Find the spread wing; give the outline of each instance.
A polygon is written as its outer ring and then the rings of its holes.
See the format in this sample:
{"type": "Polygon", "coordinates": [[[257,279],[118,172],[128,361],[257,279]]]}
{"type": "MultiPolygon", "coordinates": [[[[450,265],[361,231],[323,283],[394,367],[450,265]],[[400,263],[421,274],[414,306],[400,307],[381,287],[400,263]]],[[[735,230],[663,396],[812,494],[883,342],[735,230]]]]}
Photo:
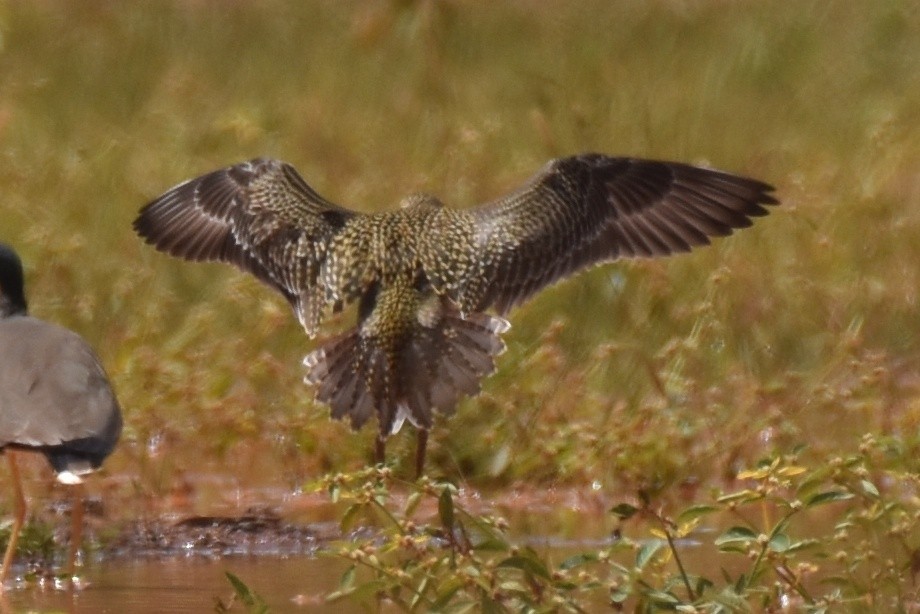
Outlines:
{"type": "Polygon", "coordinates": [[[145,206],[134,223],[134,229],[146,242],[171,255],[197,261],[211,260],[230,263],[252,274],[282,294],[291,304],[308,334],[312,337],[318,328],[327,300],[327,291],[318,280],[319,272],[327,256],[330,240],[348,220],[358,215],[326,200],[309,187],[293,167],[281,161],[269,159],[255,159],[204,175],[178,185],[145,206]]]}
{"type": "Polygon", "coordinates": [[[590,265],[625,257],[656,257],[681,252],[709,243],[711,237],[729,235],[735,229],[752,225],[751,217],[767,215],[766,205],[776,204],[771,186],[760,181],[684,164],[590,154],[553,160],[519,190],[473,211],[473,233],[468,245],[479,264],[477,273],[468,277],[456,298],[465,312],[481,311],[493,306],[501,315],[544,287],[590,265]]]}

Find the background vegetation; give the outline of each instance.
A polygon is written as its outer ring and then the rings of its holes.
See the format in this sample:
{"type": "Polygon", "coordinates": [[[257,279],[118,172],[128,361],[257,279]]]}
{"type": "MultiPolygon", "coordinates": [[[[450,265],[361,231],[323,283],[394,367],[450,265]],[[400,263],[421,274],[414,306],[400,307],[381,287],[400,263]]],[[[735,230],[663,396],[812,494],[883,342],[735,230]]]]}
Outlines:
{"type": "MultiPolygon", "coordinates": [[[[122,444],[107,464],[104,486],[124,516],[172,511],[178,502],[200,513],[226,503],[203,476],[221,475],[246,492],[296,492],[326,473],[360,470],[370,458],[372,428],[355,435],[328,416],[301,381],[300,358],[312,348],[281,298],[227,266],[177,262],[141,244],[130,225],[141,205],[183,179],[261,154],[291,161],[321,194],[364,212],[391,208],[409,191],[430,191],[456,207],[485,202],[516,186],[551,157],[593,151],[703,163],[772,182],[783,204],[755,227],[691,255],[663,261],[624,262],[592,271],[552,289],[512,313],[508,349],[483,394],[433,431],[428,470],[498,502],[517,492],[531,501],[563,492],[602,509],[641,492],[667,512],[742,489],[760,459],[792,459],[812,475],[833,460],[865,455],[865,434],[872,437],[874,485],[906,514],[918,508],[914,485],[920,440],[920,172],[920,16],[914,2],[777,1],[525,2],[193,2],[9,2],[0,4],[0,238],[13,244],[25,259],[33,314],[77,329],[97,348],[119,393],[127,422],[122,444]]],[[[410,472],[415,437],[402,433],[389,444],[397,475],[410,472]]],[[[911,529],[893,564],[903,580],[920,537],[911,529]]],[[[826,508],[848,513],[845,502],[826,508]]]]}

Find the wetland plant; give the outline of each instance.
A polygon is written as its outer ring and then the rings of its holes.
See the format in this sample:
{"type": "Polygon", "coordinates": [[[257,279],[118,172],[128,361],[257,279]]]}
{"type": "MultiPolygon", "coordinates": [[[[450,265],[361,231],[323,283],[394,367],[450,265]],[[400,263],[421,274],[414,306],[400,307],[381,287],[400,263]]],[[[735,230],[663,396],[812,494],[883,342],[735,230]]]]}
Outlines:
{"type": "Polygon", "coordinates": [[[387,467],[325,477],[321,487],[346,506],[341,515],[342,534],[349,536],[329,553],[349,563],[338,586],[326,596],[329,601],[350,600],[374,609],[384,606],[405,611],[596,611],[602,607],[643,612],[826,611],[873,609],[908,611],[919,603],[914,577],[920,569],[920,531],[915,524],[920,512],[920,499],[908,494],[918,486],[917,474],[905,469],[903,451],[895,441],[866,436],[854,454],[810,460],[804,450],[766,458],[737,476],[735,489],[715,490],[687,507],[672,512],[641,491],[634,501],[617,504],[610,511],[620,523],[611,541],[602,548],[563,554],[520,544],[506,521],[493,515],[474,512],[458,503],[456,486],[426,479],[411,483],[396,479],[387,467]]]}

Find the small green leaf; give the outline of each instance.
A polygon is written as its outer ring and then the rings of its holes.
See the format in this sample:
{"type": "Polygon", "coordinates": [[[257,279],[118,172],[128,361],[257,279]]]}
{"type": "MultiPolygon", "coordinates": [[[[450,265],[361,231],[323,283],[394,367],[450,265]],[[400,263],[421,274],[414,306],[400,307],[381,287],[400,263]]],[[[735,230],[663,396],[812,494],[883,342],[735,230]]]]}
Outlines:
{"type": "Polygon", "coordinates": [[[410,608],[413,610],[417,609],[422,600],[425,598],[425,594],[429,586],[430,578],[426,576],[417,587],[414,591],[410,603],[410,608]]]}
{"type": "MultiPolygon", "coordinates": [[[[381,592],[392,588],[392,583],[377,579],[358,584],[340,596],[347,596],[351,602],[373,602],[381,592]]],[[[334,594],[327,596],[327,601],[331,601],[334,595],[339,599],[339,595],[334,594]]],[[[340,590],[336,593],[342,593],[340,590]]]]}
{"type": "Polygon", "coordinates": [[[657,590],[650,590],[644,595],[653,601],[656,605],[671,606],[680,603],[680,599],[673,594],[657,590]]]}
{"type": "Polygon", "coordinates": [[[696,579],[695,594],[700,597],[709,589],[715,586],[713,582],[707,578],[700,576],[696,579]]]}
{"type": "Polygon", "coordinates": [[[500,562],[497,567],[506,568],[516,568],[541,578],[548,580],[550,579],[550,575],[544,564],[535,557],[527,556],[512,556],[500,562]]]}
{"type": "Polygon", "coordinates": [[[753,541],[757,541],[757,534],[749,528],[740,526],[734,526],[718,537],[714,542],[717,547],[721,547],[727,545],[736,545],[741,544],[745,545],[753,541]]]}
{"type": "Polygon", "coordinates": [[[410,494],[407,499],[404,516],[407,519],[411,518],[418,506],[422,499],[422,492],[416,491],[410,494]]]}
{"type": "Polygon", "coordinates": [[[250,588],[236,575],[228,571],[225,575],[231,584],[236,594],[245,605],[249,606],[253,604],[253,601],[250,588]]]}
{"type": "Polygon", "coordinates": [[[627,520],[637,513],[639,511],[636,507],[626,503],[621,503],[612,508],[610,511],[612,513],[622,520],[627,520]]]}
{"type": "Polygon", "coordinates": [[[880,494],[876,486],[871,482],[867,480],[862,480],[861,483],[863,489],[866,494],[874,498],[879,498],[880,494]]]}
{"type": "Polygon", "coordinates": [[[753,490],[746,489],[735,493],[731,493],[722,496],[717,499],[717,503],[746,503],[762,499],[764,495],[753,490]]]}
{"type": "Polygon", "coordinates": [[[230,572],[224,572],[232,586],[237,596],[250,612],[256,614],[263,614],[268,612],[268,607],[263,598],[251,589],[241,580],[237,576],[230,572]]]}
{"type": "Polygon", "coordinates": [[[590,563],[596,562],[598,559],[597,555],[590,553],[583,553],[581,554],[573,555],[562,562],[559,566],[561,570],[569,570],[590,563]]]}
{"type": "Polygon", "coordinates": [[[714,512],[720,511],[721,508],[709,505],[697,505],[689,508],[681,512],[675,522],[675,537],[680,538],[685,537],[695,530],[705,516],[714,512]]]}
{"type": "Polygon", "coordinates": [[[636,566],[641,569],[646,565],[663,546],[663,542],[661,540],[653,539],[645,542],[640,548],[637,554],[636,561],[636,566]]]}
{"type": "Polygon", "coordinates": [[[766,467],[761,467],[757,469],[749,470],[742,470],[737,474],[736,478],[740,480],[747,479],[759,480],[766,478],[770,474],[772,467],[768,466],[766,467]]]}
{"type": "Polygon", "coordinates": [[[356,565],[351,565],[342,575],[339,582],[339,590],[344,590],[353,587],[356,573],[356,565]]]}
{"type": "Polygon", "coordinates": [[[820,541],[816,539],[807,539],[796,542],[789,545],[785,552],[786,554],[790,554],[816,545],[820,543],[820,541]]]}
{"type": "Polygon", "coordinates": [[[737,594],[743,594],[745,588],[747,584],[747,576],[743,573],[739,575],[739,576],[734,586],[734,592],[737,594]]]}
{"type": "Polygon", "coordinates": [[[833,468],[826,466],[822,466],[813,470],[806,476],[800,480],[796,490],[797,495],[800,497],[806,497],[806,494],[816,489],[825,483],[830,475],[833,473],[833,468]]]}
{"type": "Polygon", "coordinates": [[[768,547],[774,552],[781,553],[788,551],[791,545],[791,540],[787,534],[783,533],[777,533],[771,537],[768,543],[768,547]]]}
{"type": "Polygon", "coordinates": [[[447,531],[452,531],[454,527],[454,508],[450,489],[445,487],[442,491],[439,497],[438,506],[439,515],[443,526],[447,531]]]}
{"type": "Polygon", "coordinates": [[[474,543],[474,549],[478,551],[505,551],[510,548],[509,544],[500,530],[496,528],[479,516],[469,513],[462,508],[457,511],[462,513],[467,522],[475,529],[475,533],[477,537],[474,543]]]}
{"type": "Polygon", "coordinates": [[[446,580],[440,587],[436,595],[435,601],[430,605],[430,611],[437,612],[445,610],[453,597],[464,585],[464,581],[457,576],[453,576],[446,580]]]}
{"type": "Polygon", "coordinates": [[[805,507],[811,507],[837,501],[852,499],[854,495],[843,491],[824,491],[826,492],[817,493],[809,497],[805,502],[805,507]]]}
{"type": "Polygon", "coordinates": [[[630,592],[628,588],[621,586],[611,591],[610,595],[610,599],[612,603],[620,604],[626,601],[630,596],[630,592]]]}
{"type": "Polygon", "coordinates": [[[340,523],[340,528],[343,533],[347,533],[352,527],[354,520],[357,515],[363,508],[362,504],[355,503],[349,506],[343,514],[340,523]]]}
{"type": "Polygon", "coordinates": [[[488,537],[480,541],[478,541],[473,545],[473,550],[487,552],[485,551],[500,552],[509,550],[509,545],[504,539],[495,539],[488,537]]]}
{"type": "Polygon", "coordinates": [[[681,525],[695,521],[709,514],[721,510],[718,507],[709,505],[697,505],[686,509],[679,514],[676,519],[676,524],[681,525]]]}
{"type": "Polygon", "coordinates": [[[771,539],[776,535],[782,533],[789,524],[791,520],[792,516],[788,515],[783,518],[774,526],[769,535],[769,539],[771,539]]]}

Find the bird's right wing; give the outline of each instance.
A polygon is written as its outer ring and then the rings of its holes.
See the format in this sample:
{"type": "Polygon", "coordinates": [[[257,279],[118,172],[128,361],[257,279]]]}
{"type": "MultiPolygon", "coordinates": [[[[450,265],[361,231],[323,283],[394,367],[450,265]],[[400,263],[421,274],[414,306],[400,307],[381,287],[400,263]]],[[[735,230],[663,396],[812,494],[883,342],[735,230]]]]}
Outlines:
{"type": "Polygon", "coordinates": [[[328,201],[315,192],[290,164],[275,159],[256,159],[213,172],[177,185],[144,207],[134,223],[134,228],[141,237],[161,251],[190,260],[228,262],[252,274],[284,295],[291,304],[304,328],[311,337],[316,333],[330,294],[322,285],[319,273],[326,258],[331,238],[350,219],[359,215],[328,201]]]}
{"type": "MultiPolygon", "coordinates": [[[[767,214],[765,206],[778,202],[769,194],[773,187],[759,181],[709,169],[677,163],[589,154],[553,160],[519,189],[498,200],[467,212],[468,242],[450,258],[450,265],[461,273],[446,292],[468,313],[493,307],[501,315],[546,286],[591,265],[624,257],[653,257],[688,251],[695,246],[708,244],[711,237],[728,235],[735,229],[751,225],[751,217],[767,214]]],[[[431,266],[437,272],[448,267],[431,266]]]]}

